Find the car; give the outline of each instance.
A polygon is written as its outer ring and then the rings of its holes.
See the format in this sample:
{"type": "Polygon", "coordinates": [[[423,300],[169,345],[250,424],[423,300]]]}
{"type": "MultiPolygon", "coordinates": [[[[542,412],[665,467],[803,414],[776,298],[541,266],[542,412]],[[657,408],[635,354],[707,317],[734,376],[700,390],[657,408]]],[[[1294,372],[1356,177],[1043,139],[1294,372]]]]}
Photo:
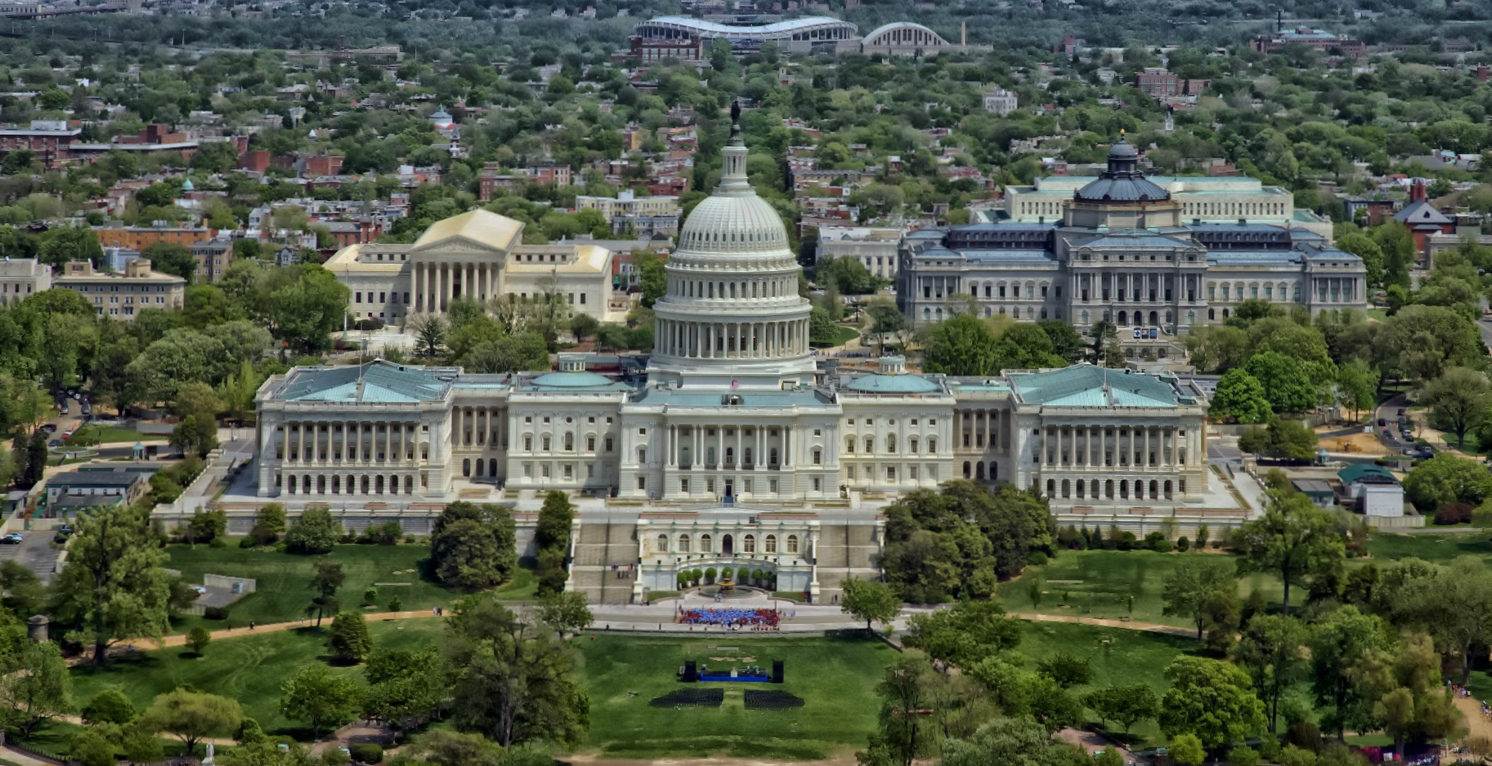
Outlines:
{"type": "Polygon", "coordinates": [[[62,440],[57,439],[53,439],[48,442],[48,448],[54,448],[61,447],[63,443],[62,440]]]}
{"type": "Polygon", "coordinates": [[[201,585],[189,585],[188,587],[195,593],[197,598],[206,595],[208,592],[206,587],[201,585]]]}
{"type": "Polygon", "coordinates": [[[70,413],[70,409],[68,404],[64,403],[61,408],[60,411],[61,414],[66,415],[70,413]]]}
{"type": "Polygon", "coordinates": [[[1407,408],[1401,408],[1397,410],[1397,414],[1400,418],[1404,417],[1407,413],[1407,408]]]}
{"type": "Polygon", "coordinates": [[[1387,425],[1387,422],[1385,418],[1379,418],[1377,422],[1378,426],[1382,427],[1387,425]]]}
{"type": "Polygon", "coordinates": [[[57,426],[54,424],[44,424],[38,428],[44,432],[51,433],[57,431],[57,426]]]}
{"type": "Polygon", "coordinates": [[[23,535],[18,532],[12,532],[0,537],[0,544],[19,544],[23,542],[23,535]]]}

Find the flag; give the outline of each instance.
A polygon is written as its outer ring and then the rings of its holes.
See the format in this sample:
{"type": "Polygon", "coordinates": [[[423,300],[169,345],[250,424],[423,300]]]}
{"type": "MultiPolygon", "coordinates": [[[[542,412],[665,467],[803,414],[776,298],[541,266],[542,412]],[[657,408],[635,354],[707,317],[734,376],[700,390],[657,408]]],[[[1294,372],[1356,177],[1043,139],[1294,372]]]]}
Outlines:
{"type": "Polygon", "coordinates": [[[731,382],[731,389],[736,391],[739,387],[739,383],[738,380],[733,379],[731,382]]]}

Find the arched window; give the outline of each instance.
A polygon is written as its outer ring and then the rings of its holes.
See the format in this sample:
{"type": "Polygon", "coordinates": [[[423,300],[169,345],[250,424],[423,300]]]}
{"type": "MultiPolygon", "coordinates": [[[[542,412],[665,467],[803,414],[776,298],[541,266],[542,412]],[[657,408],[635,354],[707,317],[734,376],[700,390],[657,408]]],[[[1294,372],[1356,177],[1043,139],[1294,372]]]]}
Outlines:
{"type": "Polygon", "coordinates": [[[677,551],[681,553],[689,553],[691,548],[691,540],[689,534],[684,534],[679,537],[678,542],[677,551]]]}
{"type": "Polygon", "coordinates": [[[548,434],[541,437],[541,447],[542,451],[547,452],[551,450],[551,438],[548,434]]]}
{"type": "Polygon", "coordinates": [[[927,450],[928,454],[937,454],[937,438],[930,437],[927,442],[927,450]]]}
{"type": "Polygon", "coordinates": [[[462,466],[462,473],[463,477],[470,477],[471,473],[471,459],[464,459],[462,466]]]}
{"type": "Polygon", "coordinates": [[[855,451],[855,440],[853,436],[847,436],[846,439],[846,454],[853,454],[855,451]]]}
{"type": "Polygon", "coordinates": [[[799,553],[799,538],[795,535],[789,535],[786,541],[787,553],[794,554],[799,553]]]}
{"type": "Polygon", "coordinates": [[[874,451],[874,444],[873,437],[865,437],[865,452],[868,454],[872,454],[874,451]]]}
{"type": "Polygon", "coordinates": [[[887,452],[894,455],[897,451],[896,435],[892,434],[886,437],[887,452]]]}
{"type": "Polygon", "coordinates": [[[764,542],[764,552],[770,554],[777,553],[777,538],[773,535],[766,535],[764,542]]]}
{"type": "Polygon", "coordinates": [[[573,432],[566,432],[564,435],[564,439],[565,451],[574,451],[574,436],[573,432]]]}
{"type": "Polygon", "coordinates": [[[662,553],[668,553],[669,548],[667,535],[660,534],[656,539],[657,552],[662,553]]]}
{"type": "Polygon", "coordinates": [[[533,440],[532,436],[524,436],[523,441],[523,447],[524,451],[532,452],[533,448],[533,440]]]}
{"type": "Polygon", "coordinates": [[[712,537],[708,534],[702,534],[699,541],[701,553],[709,553],[713,551],[712,544],[712,537]]]}
{"type": "Polygon", "coordinates": [[[754,535],[749,534],[744,537],[743,544],[743,553],[755,553],[755,545],[756,541],[754,535]]]}
{"type": "Polygon", "coordinates": [[[919,440],[915,437],[909,438],[909,454],[917,454],[919,450],[919,440]]]}
{"type": "Polygon", "coordinates": [[[971,463],[968,461],[964,461],[963,466],[963,478],[967,479],[971,478],[971,463]]]}
{"type": "Polygon", "coordinates": [[[645,446],[638,446],[638,461],[640,464],[644,464],[648,461],[646,459],[647,451],[645,446]]]}

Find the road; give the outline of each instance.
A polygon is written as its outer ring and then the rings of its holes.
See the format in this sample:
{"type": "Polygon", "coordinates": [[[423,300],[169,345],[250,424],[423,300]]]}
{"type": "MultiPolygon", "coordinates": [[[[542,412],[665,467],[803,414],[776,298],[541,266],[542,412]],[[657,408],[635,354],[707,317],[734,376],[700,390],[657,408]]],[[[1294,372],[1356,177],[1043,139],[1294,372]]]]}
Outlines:
{"type": "Polygon", "coordinates": [[[21,544],[8,544],[0,545],[0,562],[9,561],[16,561],[35,573],[44,584],[50,582],[60,550],[52,545],[53,532],[46,530],[22,532],[24,538],[21,544]]]}

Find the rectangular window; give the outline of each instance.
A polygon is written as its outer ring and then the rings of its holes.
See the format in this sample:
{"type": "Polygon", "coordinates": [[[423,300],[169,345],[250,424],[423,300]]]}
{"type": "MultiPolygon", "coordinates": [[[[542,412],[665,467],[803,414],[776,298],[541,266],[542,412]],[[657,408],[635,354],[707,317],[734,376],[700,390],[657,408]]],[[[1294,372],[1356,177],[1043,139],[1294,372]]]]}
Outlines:
{"type": "Polygon", "coordinates": [[[887,466],[886,471],[887,481],[895,481],[896,477],[896,470],[894,466],[887,466]]]}
{"type": "Polygon", "coordinates": [[[687,494],[689,491],[689,479],[680,479],[680,486],[681,492],[687,494]]]}
{"type": "Polygon", "coordinates": [[[637,479],[637,489],[642,491],[646,491],[646,477],[640,476],[637,479]]]}

